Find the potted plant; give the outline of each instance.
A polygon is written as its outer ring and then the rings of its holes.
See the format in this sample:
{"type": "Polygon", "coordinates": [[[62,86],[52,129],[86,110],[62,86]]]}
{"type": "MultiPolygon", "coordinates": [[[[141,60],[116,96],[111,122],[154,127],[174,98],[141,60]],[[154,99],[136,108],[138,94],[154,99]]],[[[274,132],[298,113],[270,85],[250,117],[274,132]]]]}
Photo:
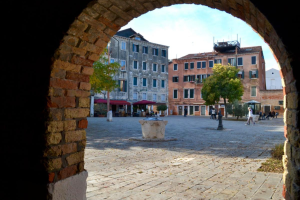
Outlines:
{"type": "Polygon", "coordinates": [[[157,111],[162,111],[162,114],[159,116],[164,117],[165,116],[164,113],[165,109],[166,111],[168,107],[164,104],[157,106],[157,111]]]}

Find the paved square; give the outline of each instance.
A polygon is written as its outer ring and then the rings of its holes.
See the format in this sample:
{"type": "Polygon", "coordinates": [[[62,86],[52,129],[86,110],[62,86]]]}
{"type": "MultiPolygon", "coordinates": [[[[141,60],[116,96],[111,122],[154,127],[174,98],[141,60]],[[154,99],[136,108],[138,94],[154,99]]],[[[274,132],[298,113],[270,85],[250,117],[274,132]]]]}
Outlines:
{"type": "Polygon", "coordinates": [[[87,181],[87,200],[112,199],[134,199],[138,200],[145,199],[219,199],[263,199],[282,199],[282,174],[272,173],[264,173],[256,171],[260,166],[270,155],[270,149],[276,144],[282,143],[286,140],[283,135],[283,118],[260,121],[254,126],[245,125],[245,121],[223,121],[224,130],[220,131],[216,130],[219,122],[208,117],[190,116],[186,117],[180,116],[169,116],[161,119],[169,121],[166,127],[166,136],[178,138],[178,141],[160,142],[148,142],[128,141],[132,137],[142,137],[141,126],[138,121],[144,118],[132,117],[115,117],[112,122],[107,122],[105,118],[88,118],[89,123],[87,131],[87,145],[85,153],[85,167],[89,174],[87,181]]]}

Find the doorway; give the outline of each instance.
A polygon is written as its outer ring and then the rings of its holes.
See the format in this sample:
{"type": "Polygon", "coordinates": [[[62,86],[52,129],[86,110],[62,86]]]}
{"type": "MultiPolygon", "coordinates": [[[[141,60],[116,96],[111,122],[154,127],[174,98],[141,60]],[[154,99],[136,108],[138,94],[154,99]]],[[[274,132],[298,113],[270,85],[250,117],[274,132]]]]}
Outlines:
{"type": "Polygon", "coordinates": [[[271,107],[268,105],[269,106],[264,106],[264,111],[266,115],[271,111],[271,107]]]}
{"type": "Polygon", "coordinates": [[[179,112],[178,110],[179,115],[183,115],[182,110],[182,106],[178,106],[178,108],[179,112]]]}
{"type": "Polygon", "coordinates": [[[189,105],[190,109],[189,115],[194,115],[194,106],[190,106],[189,105]]]}
{"type": "Polygon", "coordinates": [[[206,106],[201,106],[201,116],[205,116],[205,112],[206,106]]]}

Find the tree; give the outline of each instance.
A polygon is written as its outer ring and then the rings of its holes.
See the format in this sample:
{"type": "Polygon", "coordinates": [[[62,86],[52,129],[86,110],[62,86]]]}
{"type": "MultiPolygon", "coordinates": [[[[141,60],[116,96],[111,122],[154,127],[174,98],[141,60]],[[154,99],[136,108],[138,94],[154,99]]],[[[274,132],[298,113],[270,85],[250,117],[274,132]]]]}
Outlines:
{"type": "Polygon", "coordinates": [[[232,115],[237,117],[238,120],[240,116],[241,117],[245,116],[248,110],[248,106],[247,104],[241,105],[240,104],[238,100],[234,100],[232,104],[227,104],[226,108],[226,112],[227,112],[232,115]]]}
{"type": "Polygon", "coordinates": [[[167,110],[168,107],[164,104],[160,105],[157,106],[157,111],[163,111],[162,114],[163,116],[166,109],[167,110]]]}
{"type": "MultiPolygon", "coordinates": [[[[240,100],[243,94],[243,87],[242,83],[238,77],[237,76],[237,75],[239,71],[240,70],[235,67],[230,65],[227,65],[215,64],[213,68],[213,75],[205,79],[203,84],[202,91],[202,96],[205,101],[205,105],[212,105],[218,103],[219,103],[220,99],[223,99],[225,107],[226,107],[227,102],[232,103],[235,99],[240,100]]],[[[227,119],[227,113],[226,111],[225,116],[227,119]]]]}
{"type": "Polygon", "coordinates": [[[94,70],[93,74],[90,78],[91,89],[95,92],[97,93],[101,93],[103,91],[107,91],[109,92],[118,87],[118,85],[117,81],[113,79],[113,76],[118,73],[118,72],[120,68],[120,64],[116,62],[112,63],[108,63],[107,53],[107,49],[105,49],[101,55],[98,61],[94,62],[93,66],[94,70]]]}

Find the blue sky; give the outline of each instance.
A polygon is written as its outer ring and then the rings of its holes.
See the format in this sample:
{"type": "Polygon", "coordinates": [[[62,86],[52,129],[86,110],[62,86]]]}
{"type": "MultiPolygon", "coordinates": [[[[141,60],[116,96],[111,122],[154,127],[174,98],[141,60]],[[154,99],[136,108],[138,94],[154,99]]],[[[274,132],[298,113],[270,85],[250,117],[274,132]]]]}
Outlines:
{"type": "Polygon", "coordinates": [[[238,34],[239,41],[241,37],[241,47],[254,46],[262,46],[266,64],[266,70],[273,68],[278,69],[278,65],[273,56],[268,45],[263,40],[250,26],[243,21],[223,11],[221,11],[200,5],[188,4],[182,4],[180,5],[175,5],[154,10],[134,19],[122,28],[123,29],[131,28],[145,37],[148,41],[169,46],[169,59],[178,58],[191,53],[208,52],[213,51],[213,37],[215,38],[215,42],[220,41],[236,40],[238,34]]]}

